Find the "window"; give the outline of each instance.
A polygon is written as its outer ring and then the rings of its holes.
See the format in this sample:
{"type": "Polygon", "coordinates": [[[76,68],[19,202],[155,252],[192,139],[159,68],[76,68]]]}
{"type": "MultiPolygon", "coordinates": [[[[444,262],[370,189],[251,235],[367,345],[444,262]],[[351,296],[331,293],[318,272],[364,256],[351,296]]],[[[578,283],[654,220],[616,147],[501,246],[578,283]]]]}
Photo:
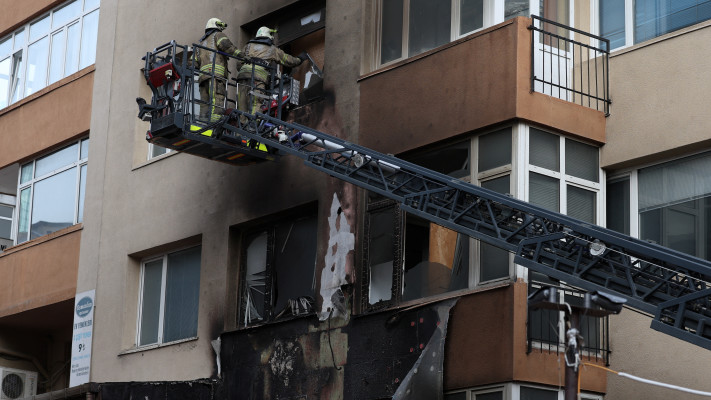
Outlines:
{"type": "Polygon", "coordinates": [[[89,139],[83,139],[62,149],[21,166],[18,190],[18,218],[16,240],[18,244],[56,231],[83,221],[83,214],[89,144],[89,139]]]}
{"type": "Polygon", "coordinates": [[[305,217],[293,217],[281,218],[278,222],[264,225],[246,232],[244,236],[241,261],[242,277],[240,324],[245,326],[313,312],[315,284],[315,272],[317,237],[317,217],[315,213],[305,217]]]}
{"type": "Polygon", "coordinates": [[[148,158],[149,160],[164,154],[170,153],[172,150],[167,148],[156,145],[152,143],[149,143],[148,158]]]}
{"type": "Polygon", "coordinates": [[[0,39],[0,109],[36,92],[60,79],[94,63],[95,59],[99,16],[99,0],[74,0],[64,4],[12,33],[0,39]]]}
{"type": "MultiPolygon", "coordinates": [[[[478,285],[509,279],[511,272],[510,256],[508,252],[478,241],[415,215],[404,212],[393,202],[371,193],[367,209],[364,246],[363,309],[370,310],[465,289],[478,285]]],[[[504,193],[510,193],[510,180],[512,160],[512,144],[511,127],[502,130],[417,154],[401,156],[406,160],[432,170],[467,181],[472,181],[471,143],[478,143],[478,161],[474,167],[485,170],[477,175],[482,187],[504,193]]]]}
{"type": "Polygon", "coordinates": [[[141,274],[139,312],[139,319],[137,341],[138,346],[167,343],[184,339],[197,337],[201,247],[197,246],[146,260],[141,264],[141,274]]]}
{"type": "Polygon", "coordinates": [[[635,44],[711,19],[711,1],[695,0],[627,0],[623,1],[615,0],[599,0],[600,35],[610,40],[612,49],[635,44]]]}
{"type": "MultiPolygon", "coordinates": [[[[444,394],[445,400],[547,400],[563,400],[565,396],[564,390],[559,387],[548,387],[540,385],[522,384],[509,382],[499,386],[473,388],[444,394]]],[[[601,395],[583,392],[578,394],[580,398],[586,400],[603,400],[601,395]]]]}

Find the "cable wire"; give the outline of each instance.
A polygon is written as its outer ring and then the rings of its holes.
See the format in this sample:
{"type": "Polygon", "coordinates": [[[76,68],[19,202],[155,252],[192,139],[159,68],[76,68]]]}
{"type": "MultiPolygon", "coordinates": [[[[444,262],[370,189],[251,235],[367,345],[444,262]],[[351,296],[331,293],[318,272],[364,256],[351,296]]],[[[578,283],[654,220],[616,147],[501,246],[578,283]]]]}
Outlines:
{"type": "Polygon", "coordinates": [[[711,392],[702,391],[669,384],[664,383],[648,379],[643,378],[633,375],[622,372],[615,371],[611,369],[597,365],[589,363],[583,363],[583,365],[602,369],[611,373],[613,373],[619,376],[634,380],[639,382],[646,383],[652,385],[666,388],[707,397],[711,397],[711,392]]]}

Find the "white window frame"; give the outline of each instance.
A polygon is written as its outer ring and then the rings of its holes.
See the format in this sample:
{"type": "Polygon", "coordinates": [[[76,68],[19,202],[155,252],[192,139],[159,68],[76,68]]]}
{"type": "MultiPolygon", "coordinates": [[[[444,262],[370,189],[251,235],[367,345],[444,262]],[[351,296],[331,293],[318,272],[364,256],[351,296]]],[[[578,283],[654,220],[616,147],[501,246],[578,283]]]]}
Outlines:
{"type": "MultiPolygon", "coordinates": [[[[450,42],[473,33],[486,29],[499,23],[504,22],[505,14],[505,0],[483,0],[483,26],[472,31],[459,34],[461,0],[449,0],[451,5],[450,42]]],[[[402,33],[401,56],[385,63],[381,63],[382,27],[382,0],[375,1],[375,41],[373,59],[373,69],[385,67],[415,56],[408,55],[409,32],[409,18],[410,0],[403,0],[402,33]]],[[[529,14],[538,14],[542,0],[529,0],[529,14]]],[[[568,0],[570,26],[574,26],[574,17],[575,1],[568,0]]]]}
{"type": "Polygon", "coordinates": [[[11,225],[10,230],[10,238],[0,238],[12,241],[14,244],[15,231],[16,209],[16,196],[9,195],[5,194],[0,194],[0,206],[4,206],[12,208],[11,217],[6,217],[0,216],[0,220],[9,220],[11,225]]]}
{"type": "Polygon", "coordinates": [[[17,244],[32,240],[31,234],[32,228],[32,216],[34,209],[34,188],[37,183],[41,181],[52,177],[69,170],[76,168],[75,195],[76,202],[74,206],[74,213],[73,224],[78,224],[80,217],[79,208],[81,201],[81,169],[88,164],[88,151],[86,157],[81,158],[82,146],[89,146],[89,137],[84,137],[61,148],[55,151],[44,154],[20,166],[18,175],[17,192],[15,208],[15,223],[13,227],[14,243],[17,244]],[[77,145],[77,154],[76,158],[73,162],[38,177],[34,176],[36,169],[36,162],[41,159],[63,150],[75,144],[77,145]],[[26,189],[30,189],[30,196],[28,216],[28,227],[27,238],[20,242],[19,233],[20,224],[21,192],[26,189]],[[22,171],[23,167],[32,164],[32,178],[26,182],[22,183],[22,171]]]}
{"type": "MultiPolygon", "coordinates": [[[[153,257],[147,258],[141,261],[140,272],[138,309],[137,314],[135,343],[137,348],[147,348],[160,346],[169,343],[176,343],[196,339],[198,336],[192,337],[184,338],[169,342],[164,342],[163,337],[165,304],[166,284],[168,268],[168,255],[181,251],[198,247],[202,245],[196,245],[194,246],[189,246],[170,251],[153,257]],[[140,345],[140,341],[142,325],[141,324],[143,307],[145,268],[145,264],[162,259],[161,286],[157,340],[155,343],[151,343],[140,345]]],[[[200,267],[202,271],[202,264],[200,267]]]]}
{"type": "Polygon", "coordinates": [[[71,3],[71,1],[65,2],[39,17],[16,29],[10,34],[0,38],[0,44],[8,40],[11,44],[9,53],[0,54],[0,63],[10,58],[10,82],[7,93],[0,93],[0,97],[4,96],[8,106],[26,97],[26,79],[28,71],[28,56],[29,48],[34,44],[46,38],[48,42],[48,51],[46,57],[46,67],[44,84],[40,84],[39,90],[49,85],[49,77],[51,69],[51,55],[53,35],[61,31],[65,32],[62,58],[62,78],[67,76],[65,72],[65,66],[67,31],[69,27],[75,24],[80,24],[78,42],[79,60],[77,60],[77,71],[80,70],[81,48],[84,18],[88,15],[100,9],[100,4],[94,8],[88,10],[84,10],[86,0],[76,0],[80,2],[81,11],[70,19],[65,25],[52,29],[52,20],[56,11],[71,3]],[[49,29],[39,37],[30,42],[30,26],[48,17],[49,29]],[[19,55],[22,60],[21,70],[13,71],[14,59],[19,55]],[[13,93],[15,88],[19,91],[17,98],[13,99],[13,93]],[[19,39],[23,41],[21,46],[16,46],[14,42],[19,39]],[[21,35],[25,39],[20,39],[21,35]]]}
{"type": "Polygon", "coordinates": [[[155,159],[173,152],[173,150],[169,148],[165,148],[161,146],[156,145],[152,143],[148,143],[147,161],[148,160],[150,160],[155,159]],[[154,151],[156,148],[165,149],[165,152],[160,154],[154,155],[153,156],[154,151]]]}
{"type": "MultiPolygon", "coordinates": [[[[557,400],[564,400],[565,396],[565,390],[561,387],[554,387],[531,383],[519,383],[510,382],[502,384],[483,386],[448,392],[448,394],[466,393],[466,400],[475,400],[477,394],[483,394],[497,392],[503,393],[502,400],[520,400],[521,398],[520,392],[522,387],[526,387],[556,392],[557,396],[557,400]]],[[[603,395],[587,392],[581,392],[580,395],[581,399],[586,400],[603,400],[603,395]]]]}

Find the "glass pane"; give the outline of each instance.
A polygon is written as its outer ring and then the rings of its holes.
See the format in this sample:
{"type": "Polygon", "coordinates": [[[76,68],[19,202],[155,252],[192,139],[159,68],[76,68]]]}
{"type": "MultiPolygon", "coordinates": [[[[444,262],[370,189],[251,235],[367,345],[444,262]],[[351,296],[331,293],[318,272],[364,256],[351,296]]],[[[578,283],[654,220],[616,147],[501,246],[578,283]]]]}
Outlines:
{"type": "Polygon", "coordinates": [[[610,41],[611,50],[625,45],[625,2],[617,0],[599,0],[600,35],[610,41]]]}
{"type": "Polygon", "coordinates": [[[544,344],[543,348],[547,348],[550,345],[557,346],[559,342],[559,334],[560,312],[556,310],[544,309],[529,310],[529,324],[528,328],[531,339],[540,342],[544,344]]]}
{"type": "Polygon", "coordinates": [[[565,143],[566,152],[565,155],[566,160],[565,167],[566,174],[595,182],[599,182],[599,148],[572,140],[566,138],[565,143]]]}
{"type": "Polygon", "coordinates": [[[9,218],[11,219],[13,217],[13,213],[14,207],[10,206],[2,205],[0,205],[0,217],[9,218]]]}
{"type": "Polygon", "coordinates": [[[56,82],[63,77],[64,58],[65,32],[63,31],[59,31],[51,36],[52,40],[51,47],[50,66],[49,79],[49,84],[56,82]]]}
{"type": "Polygon", "coordinates": [[[503,400],[503,392],[493,392],[489,393],[475,394],[474,397],[475,400],[503,400]]]}
{"type": "Polygon", "coordinates": [[[382,7],[381,36],[381,62],[383,64],[402,57],[403,12],[403,0],[382,0],[382,7]]]}
{"type": "Polygon", "coordinates": [[[89,11],[96,8],[97,7],[99,7],[100,1],[98,0],[85,0],[84,9],[84,11],[89,11]]]}
{"type": "Polygon", "coordinates": [[[665,229],[664,233],[665,239],[663,244],[675,250],[683,252],[692,255],[697,255],[696,242],[696,226],[697,218],[694,212],[685,210],[678,206],[673,206],[668,208],[664,217],[665,229]]]}
{"type": "Polygon", "coordinates": [[[588,190],[568,185],[567,188],[567,215],[582,221],[594,224],[596,223],[596,193],[588,190]]]}
{"type": "Polygon", "coordinates": [[[6,239],[10,239],[11,235],[11,232],[12,220],[0,219],[0,238],[6,239]]]}
{"type": "Polygon", "coordinates": [[[460,19],[460,35],[479,29],[483,27],[483,15],[484,11],[483,0],[461,0],[460,19]]]}
{"type": "Polygon", "coordinates": [[[20,196],[18,225],[18,229],[17,242],[18,244],[28,240],[29,228],[29,216],[31,196],[31,188],[27,188],[22,190],[20,196]]]}
{"type": "Polygon", "coordinates": [[[529,163],[540,167],[555,171],[560,171],[560,160],[559,151],[560,141],[559,136],[544,132],[534,128],[529,128],[529,163]]]}
{"type": "Polygon", "coordinates": [[[394,256],[396,243],[395,232],[395,209],[393,207],[371,212],[368,217],[370,225],[367,233],[368,237],[368,252],[370,276],[369,297],[369,303],[374,304],[380,301],[386,301],[392,299],[392,287],[394,256]]]}
{"type": "MultiPolygon", "coordinates": [[[[482,282],[509,277],[509,253],[510,252],[480,241],[480,282],[482,282]]],[[[510,192],[510,174],[502,177],[497,178],[482,182],[482,187],[504,194],[510,192]]]]}
{"type": "Polygon", "coordinates": [[[85,196],[86,184],[86,179],[87,167],[88,166],[84,165],[81,167],[80,174],[79,200],[78,209],[77,223],[83,222],[84,200],[85,196]]]}
{"type": "Polygon", "coordinates": [[[505,19],[513,18],[519,16],[530,17],[529,8],[529,0],[505,0],[504,4],[505,14],[505,19]]]}
{"type": "Polygon", "coordinates": [[[53,15],[52,29],[56,29],[65,25],[69,22],[79,17],[81,12],[81,0],[75,0],[59,9],[54,12],[53,15]]]}
{"type": "Polygon", "coordinates": [[[141,316],[139,341],[138,345],[146,345],[158,342],[158,333],[160,313],[160,304],[162,280],[162,273],[163,259],[145,263],[143,273],[143,288],[141,306],[141,316]]]}
{"type": "Polygon", "coordinates": [[[510,187],[510,175],[500,177],[481,182],[482,187],[502,194],[506,194],[511,192],[510,187]]]}
{"type": "Polygon", "coordinates": [[[559,212],[560,208],[559,204],[560,196],[560,191],[559,182],[557,179],[531,172],[529,176],[529,202],[532,204],[537,205],[552,211],[559,212]]]}
{"type": "Polygon", "coordinates": [[[247,241],[246,260],[246,292],[244,301],[245,307],[244,326],[256,320],[263,320],[265,316],[265,300],[266,278],[267,252],[268,236],[266,231],[261,233],[247,241]]]}
{"type": "Polygon", "coordinates": [[[200,270],[201,247],[195,247],[190,249],[168,254],[168,261],[166,281],[163,338],[163,342],[169,342],[181,339],[196,337],[198,320],[199,306],[200,270]]]}
{"type": "Polygon", "coordinates": [[[607,228],[629,235],[630,233],[630,189],[629,178],[611,182],[607,186],[606,213],[607,221],[606,220],[607,228]]]}
{"type": "Polygon", "coordinates": [[[703,21],[711,18],[711,2],[707,1],[685,0],[681,1],[677,0],[673,1],[667,0],[663,1],[655,0],[637,0],[634,2],[635,14],[635,43],[647,40],[703,21]]]}
{"type": "Polygon", "coordinates": [[[46,86],[47,78],[48,57],[49,47],[49,38],[46,37],[28,47],[28,61],[24,96],[28,96],[40,90],[46,86]]]}
{"type": "Polygon", "coordinates": [[[410,0],[409,23],[409,35],[408,56],[412,56],[434,48],[450,41],[451,31],[451,8],[448,3],[444,8],[438,1],[424,0],[410,0]]]}
{"type": "Polygon", "coordinates": [[[50,19],[48,15],[36,22],[31,24],[29,32],[30,32],[30,42],[32,42],[47,34],[49,30],[50,24],[50,19]]]}
{"type": "Polygon", "coordinates": [[[80,159],[83,160],[87,158],[88,158],[89,146],[89,139],[85,139],[80,142],[81,149],[80,152],[80,159]]]}
{"type": "Polygon", "coordinates": [[[639,211],[645,211],[652,208],[666,206],[708,196],[711,192],[711,152],[686,158],[639,170],[639,211]]]}
{"type": "Polygon", "coordinates": [[[15,50],[19,50],[23,48],[26,43],[26,33],[24,29],[24,28],[17,31],[14,36],[14,44],[13,49],[15,50]]]}
{"type": "Polygon", "coordinates": [[[23,55],[22,51],[18,51],[13,55],[12,59],[10,91],[11,91],[11,103],[15,102],[22,98],[23,91],[21,86],[24,74],[23,55]]]}
{"type": "Polygon", "coordinates": [[[651,241],[658,244],[663,244],[662,237],[662,209],[655,209],[640,213],[640,239],[651,241]]]}
{"type": "Polygon", "coordinates": [[[153,144],[149,147],[151,147],[150,157],[148,158],[154,158],[163,154],[167,154],[168,150],[169,149],[153,144]]]}
{"type": "Polygon", "coordinates": [[[10,79],[11,57],[8,57],[0,61],[0,108],[4,108],[8,106],[9,101],[10,79]]]}
{"type": "Polygon", "coordinates": [[[34,163],[30,162],[30,163],[23,165],[21,169],[21,175],[20,184],[25,183],[29,181],[33,178],[33,167],[34,163]]]}
{"type": "Polygon", "coordinates": [[[81,39],[81,48],[79,69],[81,69],[86,67],[95,63],[96,45],[98,32],[99,10],[98,10],[86,15],[83,19],[83,25],[81,39]]]}
{"type": "Polygon", "coordinates": [[[558,400],[558,392],[556,391],[542,389],[529,387],[525,386],[520,386],[520,400],[558,400]]]}
{"type": "Polygon", "coordinates": [[[423,167],[451,176],[459,178],[470,176],[470,141],[465,141],[439,149],[425,152],[414,156],[404,158],[408,161],[423,167]]]}
{"type": "Polygon", "coordinates": [[[10,55],[12,51],[12,36],[10,35],[0,41],[0,58],[2,58],[6,57],[10,55]]]}
{"type": "Polygon", "coordinates": [[[276,287],[274,299],[273,315],[278,315],[284,311],[288,304],[289,300],[297,300],[301,297],[315,298],[314,290],[316,253],[317,220],[315,216],[277,226],[275,232],[275,252],[274,256],[275,274],[275,283],[276,287]]]}
{"type": "Polygon", "coordinates": [[[35,177],[40,177],[48,173],[69,165],[76,161],[77,161],[77,148],[78,144],[74,144],[70,146],[44,157],[37,160],[36,163],[36,170],[35,177]]]}
{"type": "Polygon", "coordinates": [[[486,134],[479,137],[479,161],[478,166],[479,172],[481,172],[498,167],[511,164],[512,150],[512,135],[511,128],[507,128],[502,130],[486,134]]]}
{"type": "Polygon", "coordinates": [[[77,71],[78,71],[79,59],[80,24],[76,23],[68,27],[67,34],[67,43],[66,47],[64,75],[67,76],[77,71]]]}
{"type": "Polygon", "coordinates": [[[76,204],[76,183],[77,173],[76,169],[71,169],[37,182],[34,186],[34,190],[32,206],[32,222],[30,240],[59,230],[74,224],[76,204]]]}

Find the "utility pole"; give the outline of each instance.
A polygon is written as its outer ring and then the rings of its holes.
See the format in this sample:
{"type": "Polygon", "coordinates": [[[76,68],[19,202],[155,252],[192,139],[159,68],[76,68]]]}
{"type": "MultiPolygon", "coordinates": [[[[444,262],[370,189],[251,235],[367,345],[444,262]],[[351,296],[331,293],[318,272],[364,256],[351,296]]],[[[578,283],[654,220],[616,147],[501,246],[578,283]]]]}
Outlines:
{"type": "Polygon", "coordinates": [[[552,286],[543,286],[528,296],[528,306],[534,309],[541,308],[565,311],[567,322],[565,340],[566,347],[565,356],[565,400],[577,400],[580,359],[580,345],[583,339],[579,329],[581,316],[603,317],[612,314],[619,314],[626,299],[617,296],[597,291],[585,293],[583,306],[572,306],[567,303],[560,303],[557,288],[552,286]]]}

